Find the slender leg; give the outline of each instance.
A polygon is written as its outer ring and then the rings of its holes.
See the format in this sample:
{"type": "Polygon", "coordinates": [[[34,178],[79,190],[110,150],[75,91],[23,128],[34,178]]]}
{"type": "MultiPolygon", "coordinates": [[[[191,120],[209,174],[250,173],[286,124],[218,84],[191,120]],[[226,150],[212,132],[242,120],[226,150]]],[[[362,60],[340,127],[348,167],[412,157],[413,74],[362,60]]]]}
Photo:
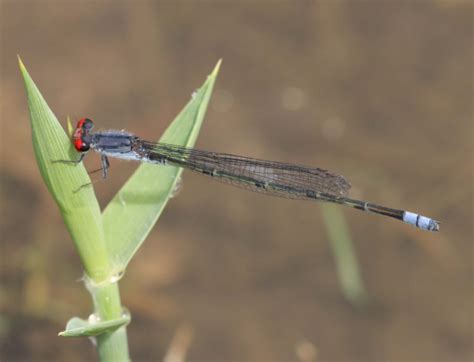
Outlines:
{"type": "Polygon", "coordinates": [[[110,166],[109,160],[108,160],[107,156],[103,155],[101,155],[102,170],[103,174],[103,179],[106,179],[108,174],[108,170],[110,166]]]}
{"type": "Polygon", "coordinates": [[[103,179],[105,179],[108,175],[108,169],[110,168],[110,164],[107,157],[106,156],[102,156],[101,159],[101,167],[88,172],[89,175],[97,172],[102,171],[103,175],[103,179]]]}
{"type": "Polygon", "coordinates": [[[104,171],[103,170],[102,166],[101,168],[96,169],[89,171],[88,172],[89,175],[96,173],[100,171],[104,171]]]}
{"type": "Polygon", "coordinates": [[[86,153],[82,153],[79,158],[80,159],[74,160],[53,160],[52,163],[63,163],[74,164],[78,164],[82,162],[85,157],[86,153]]]}
{"type": "Polygon", "coordinates": [[[102,167],[93,171],[89,172],[89,174],[94,173],[100,171],[102,171],[103,175],[102,179],[92,181],[92,182],[82,185],[77,189],[73,192],[76,193],[85,187],[90,186],[97,182],[107,178],[108,172],[109,167],[110,169],[110,164],[108,159],[105,155],[101,155],[101,163],[102,167]]]}

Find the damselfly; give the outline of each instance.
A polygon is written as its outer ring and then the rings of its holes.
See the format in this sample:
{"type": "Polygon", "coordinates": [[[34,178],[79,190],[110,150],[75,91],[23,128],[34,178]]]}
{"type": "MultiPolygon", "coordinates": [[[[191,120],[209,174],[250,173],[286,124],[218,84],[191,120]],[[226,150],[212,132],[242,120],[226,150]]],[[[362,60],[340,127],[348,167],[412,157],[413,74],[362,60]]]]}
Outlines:
{"type": "Polygon", "coordinates": [[[139,161],[163,165],[168,165],[185,168],[211,177],[219,181],[268,195],[303,200],[322,201],[334,203],[360,210],[394,218],[428,231],[439,231],[439,222],[430,218],[408,211],[395,209],[347,197],[348,191],[351,185],[344,177],[332,172],[322,169],[286,163],[262,160],[222,153],[205,151],[168,144],[145,141],[133,134],[125,131],[111,130],[92,132],[93,123],[90,119],[84,118],[78,121],[76,129],[72,137],[72,141],[75,149],[82,154],[77,161],[71,161],[80,163],[88,150],[92,149],[101,155],[103,178],[107,177],[109,166],[108,157],[139,161]]]}

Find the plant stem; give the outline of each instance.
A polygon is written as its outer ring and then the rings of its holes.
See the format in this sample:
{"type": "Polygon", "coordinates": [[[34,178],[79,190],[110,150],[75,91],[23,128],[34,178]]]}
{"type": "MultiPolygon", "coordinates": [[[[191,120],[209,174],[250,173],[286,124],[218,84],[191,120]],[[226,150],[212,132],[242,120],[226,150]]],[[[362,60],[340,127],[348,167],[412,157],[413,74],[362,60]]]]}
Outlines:
{"type": "MultiPolygon", "coordinates": [[[[125,312],[121,304],[120,295],[117,281],[98,284],[94,286],[88,285],[88,288],[93,298],[95,314],[102,321],[117,319],[121,317],[125,312]]],[[[99,355],[100,361],[130,361],[129,354],[126,327],[125,325],[112,332],[108,332],[97,336],[97,350],[99,355]]]]}

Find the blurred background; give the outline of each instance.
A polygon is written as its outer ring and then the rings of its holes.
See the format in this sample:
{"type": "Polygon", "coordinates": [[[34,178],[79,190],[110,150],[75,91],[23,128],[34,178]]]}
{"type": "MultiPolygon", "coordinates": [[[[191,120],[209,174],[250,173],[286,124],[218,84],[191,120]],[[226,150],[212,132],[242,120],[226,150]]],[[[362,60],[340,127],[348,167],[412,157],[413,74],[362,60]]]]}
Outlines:
{"type": "MultiPolygon", "coordinates": [[[[455,361],[473,360],[473,68],[473,4],[469,1],[264,1],[244,2],[192,1],[169,2],[133,1],[1,1],[1,209],[0,360],[91,360],[97,358],[90,340],[56,337],[71,316],[86,317],[92,310],[90,298],[81,281],[82,267],[57,208],[42,181],[33,155],[26,99],[16,57],[18,53],[58,119],[91,117],[99,128],[123,128],[152,140],[157,139],[222,57],[223,63],[197,146],[202,149],[318,166],[343,174],[352,182],[351,196],[420,213],[441,220],[441,233],[423,232],[401,222],[344,208],[336,211],[314,203],[273,198],[236,189],[185,171],[183,190],[171,202],[120,282],[122,301],[133,314],[128,330],[131,354],[133,360],[161,360],[175,349],[193,361],[433,360],[455,361]],[[359,265],[342,263],[335,255],[330,228],[341,231],[341,221],[347,229],[345,252],[356,257],[359,265]],[[343,280],[353,277],[356,282],[352,296],[343,280]]],[[[103,208],[133,171],[136,164],[112,160],[110,178],[93,186],[103,208]]],[[[99,166],[98,156],[90,155],[85,163],[90,170],[99,166]]]]}

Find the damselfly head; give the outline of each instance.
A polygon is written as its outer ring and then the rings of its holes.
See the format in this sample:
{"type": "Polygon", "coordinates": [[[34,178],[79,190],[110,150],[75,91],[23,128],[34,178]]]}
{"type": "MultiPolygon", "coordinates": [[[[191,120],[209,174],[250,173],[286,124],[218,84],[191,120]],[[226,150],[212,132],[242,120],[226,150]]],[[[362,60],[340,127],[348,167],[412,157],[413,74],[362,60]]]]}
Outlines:
{"type": "Polygon", "coordinates": [[[72,140],[74,146],[77,151],[82,153],[87,152],[90,148],[91,138],[89,133],[92,129],[94,125],[93,121],[87,118],[81,118],[77,123],[76,129],[73,135],[72,140]]]}

